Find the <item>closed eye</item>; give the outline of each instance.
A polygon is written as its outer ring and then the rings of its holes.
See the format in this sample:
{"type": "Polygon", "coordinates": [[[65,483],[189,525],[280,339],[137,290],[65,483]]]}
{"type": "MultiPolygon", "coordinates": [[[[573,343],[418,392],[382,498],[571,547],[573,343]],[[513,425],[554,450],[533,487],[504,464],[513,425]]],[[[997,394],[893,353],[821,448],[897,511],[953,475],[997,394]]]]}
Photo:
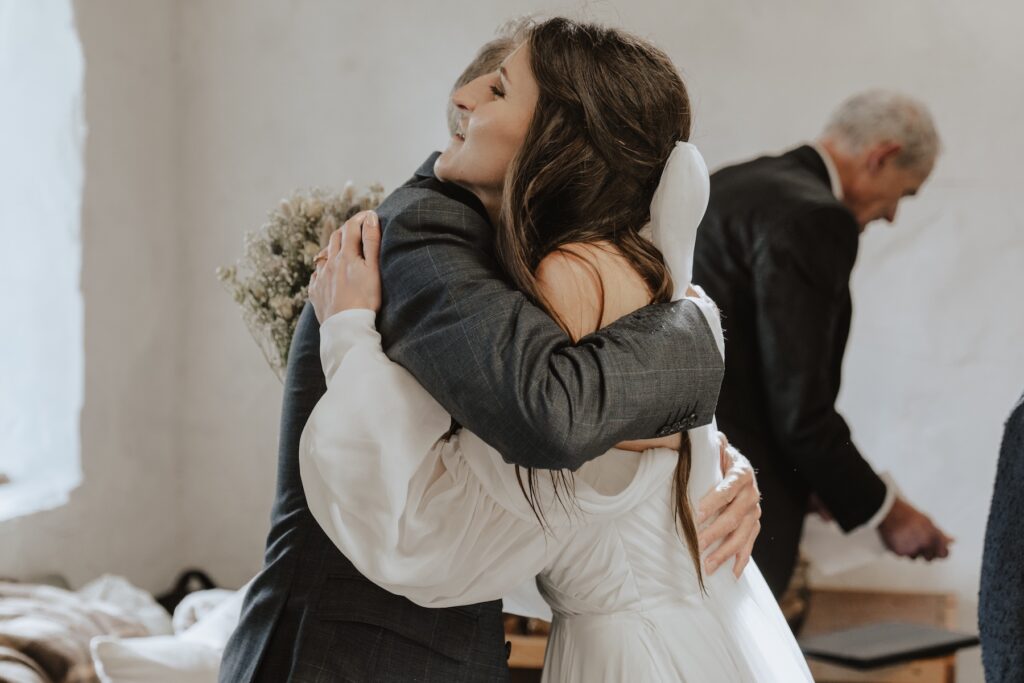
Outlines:
{"type": "Polygon", "coordinates": [[[490,90],[495,97],[501,98],[505,98],[505,93],[500,87],[492,85],[490,86],[490,90]]]}

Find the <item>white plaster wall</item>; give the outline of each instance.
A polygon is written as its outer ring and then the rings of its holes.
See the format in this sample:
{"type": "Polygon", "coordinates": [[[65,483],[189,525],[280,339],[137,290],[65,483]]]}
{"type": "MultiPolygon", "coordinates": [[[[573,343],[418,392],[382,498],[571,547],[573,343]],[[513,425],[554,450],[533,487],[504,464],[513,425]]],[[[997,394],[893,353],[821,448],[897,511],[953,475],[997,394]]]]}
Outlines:
{"type": "Polygon", "coordinates": [[[81,423],[83,482],[63,508],[0,523],[0,575],[22,577],[59,571],[77,586],[104,572],[120,572],[148,590],[164,590],[180,567],[180,451],[178,441],[180,306],[179,270],[181,233],[175,220],[178,173],[175,106],[175,6],[170,0],[139,3],[110,0],[76,1],[75,17],[85,56],[85,116],[88,129],[82,226],[83,261],[81,281],[85,307],[85,395],[81,423]]]}

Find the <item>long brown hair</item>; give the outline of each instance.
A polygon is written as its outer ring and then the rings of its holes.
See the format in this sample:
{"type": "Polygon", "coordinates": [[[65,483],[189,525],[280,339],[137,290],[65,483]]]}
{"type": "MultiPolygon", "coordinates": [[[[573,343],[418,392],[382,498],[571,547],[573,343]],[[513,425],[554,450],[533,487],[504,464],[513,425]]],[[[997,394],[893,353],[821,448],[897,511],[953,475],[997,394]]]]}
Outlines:
{"type": "MultiPolygon", "coordinates": [[[[528,28],[525,37],[540,97],[522,146],[507,173],[496,235],[497,258],[517,287],[553,316],[554,312],[539,290],[535,272],[543,257],[572,243],[609,244],[626,258],[648,285],[652,302],[669,301],[674,286],[661,254],[639,231],[650,219],[650,204],[668,157],[677,141],[690,138],[691,112],[687,91],[671,60],[659,49],[624,32],[556,17],[528,28]]],[[[679,528],[687,544],[703,590],[696,526],[687,495],[690,466],[689,439],[684,437],[673,487],[679,528]]],[[[518,468],[519,484],[542,525],[545,521],[537,495],[537,471],[528,467],[526,485],[518,468]]],[[[565,471],[552,473],[557,497],[560,487],[572,495],[572,479],[565,471]]]]}

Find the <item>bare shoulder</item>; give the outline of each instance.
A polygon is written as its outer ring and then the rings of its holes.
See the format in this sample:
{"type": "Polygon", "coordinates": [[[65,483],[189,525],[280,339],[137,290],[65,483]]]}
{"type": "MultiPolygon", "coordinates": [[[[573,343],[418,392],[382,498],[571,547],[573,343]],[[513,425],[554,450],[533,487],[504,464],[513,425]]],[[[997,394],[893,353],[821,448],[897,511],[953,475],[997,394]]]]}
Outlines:
{"type": "Polygon", "coordinates": [[[586,335],[649,303],[650,293],[644,281],[624,256],[611,243],[570,243],[547,255],[538,266],[536,274],[541,292],[566,327],[574,340],[586,335]]]}

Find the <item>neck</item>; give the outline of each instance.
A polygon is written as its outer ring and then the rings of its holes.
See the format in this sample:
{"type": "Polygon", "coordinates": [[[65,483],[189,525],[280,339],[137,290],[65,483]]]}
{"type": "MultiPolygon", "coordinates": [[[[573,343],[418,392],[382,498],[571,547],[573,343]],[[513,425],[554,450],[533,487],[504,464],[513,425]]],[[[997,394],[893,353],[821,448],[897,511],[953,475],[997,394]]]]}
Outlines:
{"type": "Polygon", "coordinates": [[[440,182],[453,184],[474,195],[483,207],[492,226],[497,226],[502,200],[502,187],[487,187],[458,180],[445,178],[442,173],[438,173],[435,162],[434,177],[440,182]]]}
{"type": "Polygon", "coordinates": [[[854,188],[854,180],[856,173],[856,161],[854,157],[845,151],[843,147],[833,140],[828,138],[824,138],[817,141],[818,145],[828,153],[835,167],[842,188],[844,200],[852,195],[854,188]]]}
{"type": "Polygon", "coordinates": [[[500,190],[494,190],[466,184],[458,183],[462,187],[472,193],[482,204],[487,214],[492,226],[497,226],[502,202],[502,195],[500,190]]]}
{"type": "Polygon", "coordinates": [[[487,213],[492,226],[497,226],[499,219],[501,207],[501,199],[500,195],[494,196],[484,196],[480,194],[476,195],[483,205],[487,213]]]}

